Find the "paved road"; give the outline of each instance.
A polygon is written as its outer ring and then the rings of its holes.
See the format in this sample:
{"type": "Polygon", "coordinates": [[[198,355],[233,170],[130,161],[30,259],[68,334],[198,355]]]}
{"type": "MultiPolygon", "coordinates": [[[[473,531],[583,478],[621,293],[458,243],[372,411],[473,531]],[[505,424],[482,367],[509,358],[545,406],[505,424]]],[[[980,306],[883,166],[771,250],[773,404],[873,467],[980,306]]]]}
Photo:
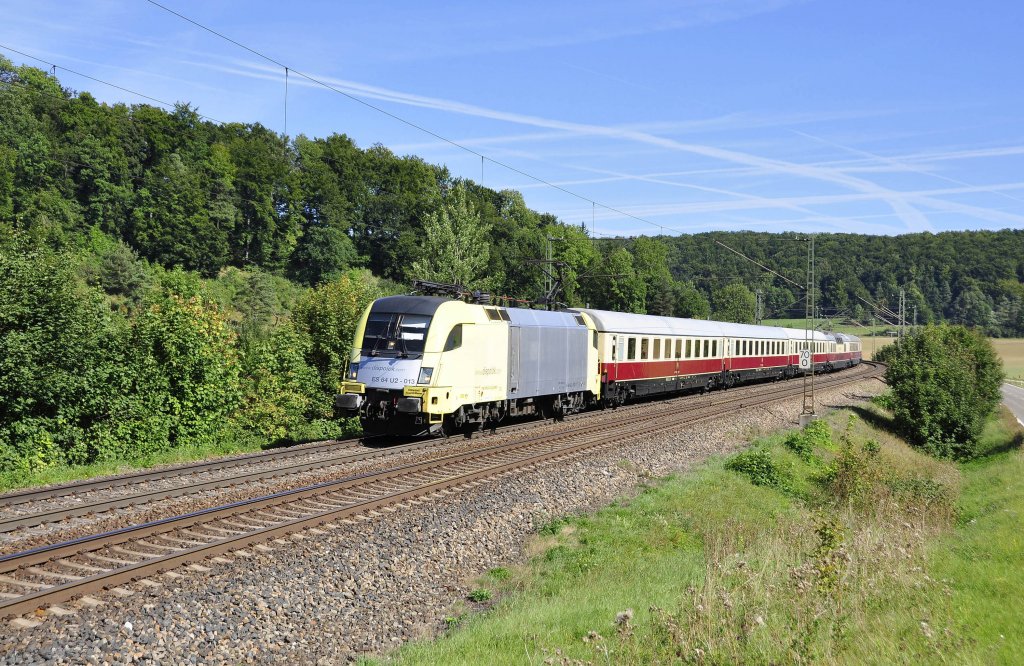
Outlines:
{"type": "Polygon", "coordinates": [[[1015,415],[1020,423],[1024,426],[1024,389],[1010,384],[1002,384],[1003,401],[1015,415]]]}

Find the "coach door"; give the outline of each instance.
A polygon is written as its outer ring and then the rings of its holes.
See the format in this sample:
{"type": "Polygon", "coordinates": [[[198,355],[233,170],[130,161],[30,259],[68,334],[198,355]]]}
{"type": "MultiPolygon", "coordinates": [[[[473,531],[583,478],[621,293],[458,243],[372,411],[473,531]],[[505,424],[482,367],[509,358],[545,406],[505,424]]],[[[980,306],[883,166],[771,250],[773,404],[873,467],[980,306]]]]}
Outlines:
{"type": "Polygon", "coordinates": [[[521,330],[519,326],[509,326],[509,347],[508,370],[508,390],[510,395],[517,392],[520,372],[520,358],[521,330]]]}

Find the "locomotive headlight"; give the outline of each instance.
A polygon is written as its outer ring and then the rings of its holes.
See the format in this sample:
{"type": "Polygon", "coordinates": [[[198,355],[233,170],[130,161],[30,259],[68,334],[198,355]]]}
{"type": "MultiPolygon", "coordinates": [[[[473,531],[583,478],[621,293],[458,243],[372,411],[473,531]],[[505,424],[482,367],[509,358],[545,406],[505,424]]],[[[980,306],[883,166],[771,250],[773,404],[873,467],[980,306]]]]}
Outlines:
{"type": "Polygon", "coordinates": [[[348,375],[348,379],[355,380],[357,379],[358,371],[358,363],[351,363],[349,366],[348,375]]]}
{"type": "Polygon", "coordinates": [[[427,367],[422,367],[420,370],[417,382],[417,384],[429,384],[432,378],[433,368],[427,367]]]}

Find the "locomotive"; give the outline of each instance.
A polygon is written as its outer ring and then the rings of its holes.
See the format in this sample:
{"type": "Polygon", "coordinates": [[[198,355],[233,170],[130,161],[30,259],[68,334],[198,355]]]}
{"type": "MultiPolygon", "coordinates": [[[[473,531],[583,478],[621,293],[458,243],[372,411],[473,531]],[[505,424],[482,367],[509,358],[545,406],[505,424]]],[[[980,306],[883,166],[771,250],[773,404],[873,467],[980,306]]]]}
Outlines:
{"type": "Polygon", "coordinates": [[[528,415],[556,418],[592,407],[616,407],[637,397],[730,387],[740,383],[794,377],[805,368],[814,372],[829,372],[861,363],[861,342],[856,336],[796,329],[614,312],[580,308],[551,311],[473,303],[434,296],[389,296],[372,302],[360,318],[341,390],[335,399],[335,413],[341,417],[359,417],[366,435],[413,435],[444,434],[494,426],[506,418],[528,415]]]}

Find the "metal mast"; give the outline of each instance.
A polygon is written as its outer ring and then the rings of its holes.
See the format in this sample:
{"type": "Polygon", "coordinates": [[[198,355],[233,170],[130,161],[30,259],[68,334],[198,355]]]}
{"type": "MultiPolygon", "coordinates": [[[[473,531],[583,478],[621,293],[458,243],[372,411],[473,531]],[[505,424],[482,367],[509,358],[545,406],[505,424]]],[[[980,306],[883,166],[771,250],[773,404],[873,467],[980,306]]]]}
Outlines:
{"type": "Polygon", "coordinates": [[[813,332],[815,328],[815,285],[814,281],[815,267],[814,237],[812,234],[809,239],[807,266],[807,283],[805,303],[805,345],[810,354],[810,368],[804,370],[804,382],[803,405],[801,420],[802,424],[811,419],[815,413],[814,382],[814,364],[813,360],[814,352],[813,332]]]}

